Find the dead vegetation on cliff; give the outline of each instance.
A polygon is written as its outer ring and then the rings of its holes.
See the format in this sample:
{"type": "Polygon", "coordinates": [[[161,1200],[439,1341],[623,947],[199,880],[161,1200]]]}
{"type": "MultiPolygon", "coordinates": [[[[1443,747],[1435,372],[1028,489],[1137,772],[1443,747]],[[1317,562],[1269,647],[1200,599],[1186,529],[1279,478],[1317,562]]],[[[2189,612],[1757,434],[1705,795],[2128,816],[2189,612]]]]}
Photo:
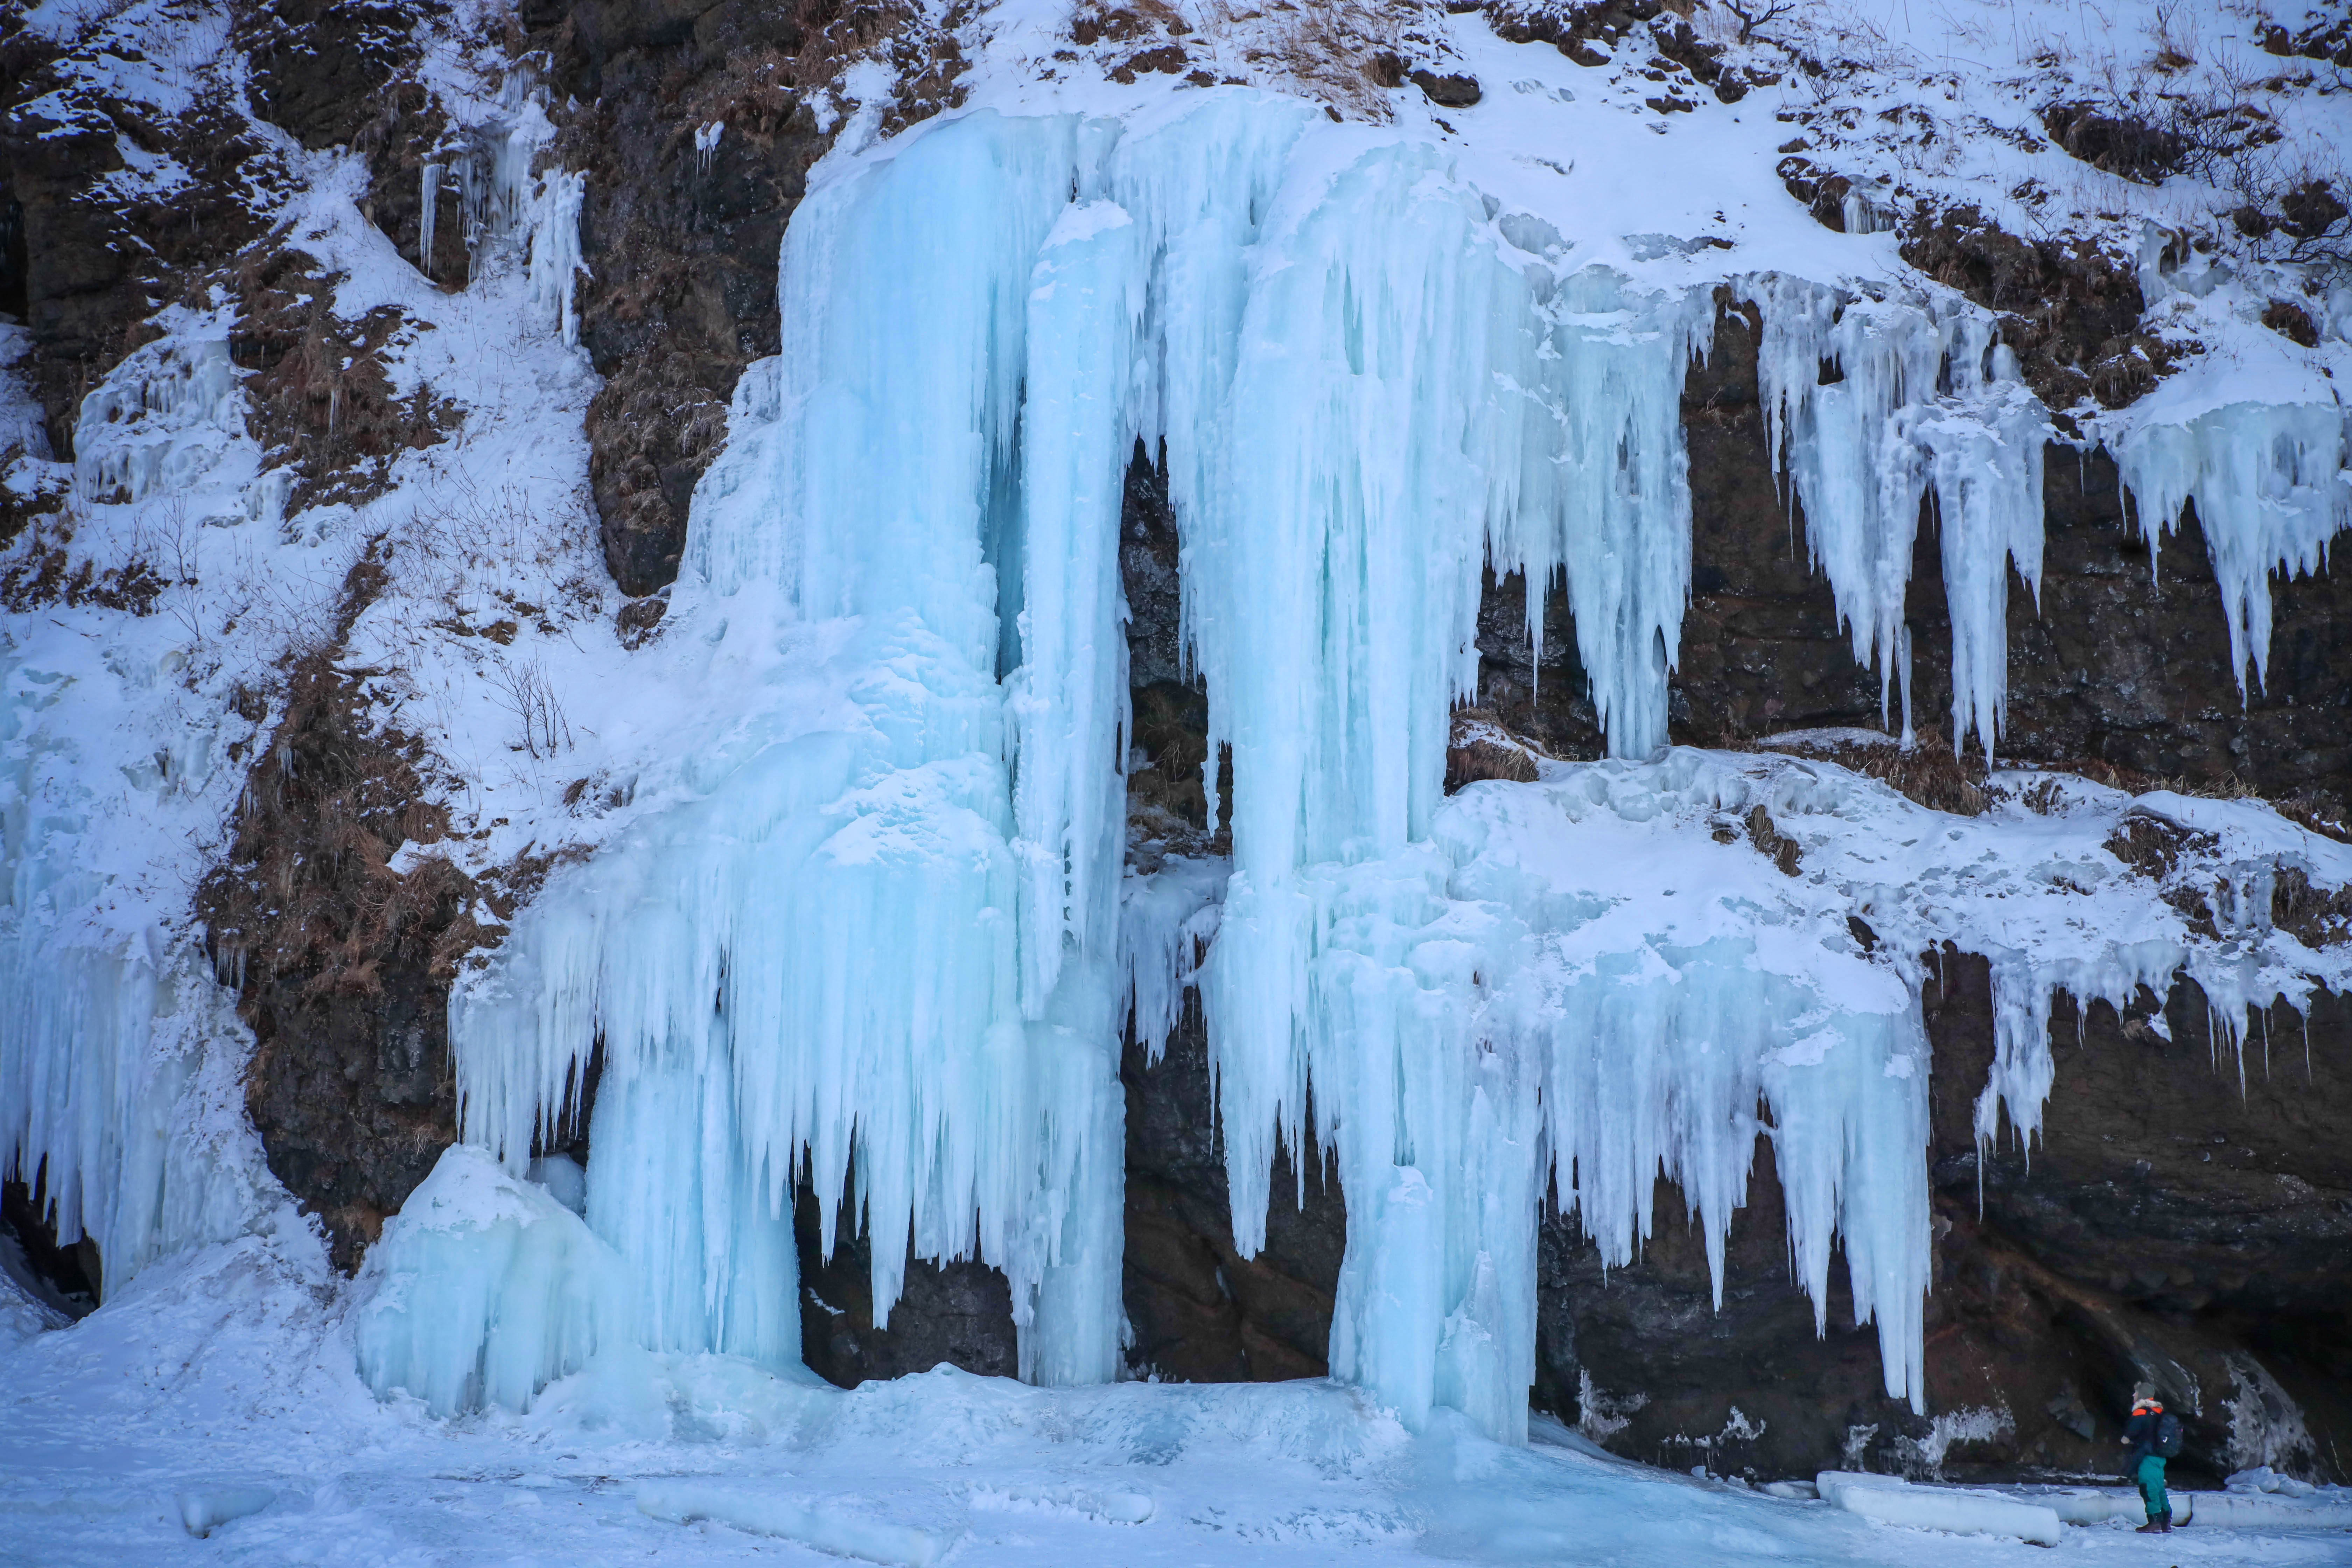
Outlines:
{"type": "Polygon", "coordinates": [[[1127,86],[1153,74],[1171,76],[1192,87],[1253,84],[1292,92],[1322,104],[1332,118],[1383,121],[1391,117],[1390,91],[1412,83],[1440,108],[1463,108],[1477,102],[1482,89],[1472,76],[1443,69],[1454,53],[1424,0],[1330,0],[1325,4],[1296,5],[1281,0],[1261,5],[1218,0],[1182,10],[1162,0],[1087,0],[1074,10],[1066,33],[1071,47],[1056,52],[1059,61],[1087,60],[1111,80],[1127,86]]]}
{"type": "Polygon", "coordinates": [[[535,854],[488,869],[467,870],[451,851],[463,847],[444,796],[447,772],[420,739],[384,721],[401,672],[349,662],[352,626],[389,586],[391,542],[379,537],[353,557],[331,623],[300,647],[281,674],[282,691],[239,686],[234,705],[248,721],[281,715],[249,753],[231,752],[248,769],[226,855],[198,889],[195,906],[217,975],[233,989],[256,1042],[247,1078],[247,1103],[278,1178],[327,1225],[335,1262],[350,1268],[456,1133],[455,1087],[446,1034],[447,989],[467,959],[497,945],[513,911],[537,889],[557,857],[535,854]]]}

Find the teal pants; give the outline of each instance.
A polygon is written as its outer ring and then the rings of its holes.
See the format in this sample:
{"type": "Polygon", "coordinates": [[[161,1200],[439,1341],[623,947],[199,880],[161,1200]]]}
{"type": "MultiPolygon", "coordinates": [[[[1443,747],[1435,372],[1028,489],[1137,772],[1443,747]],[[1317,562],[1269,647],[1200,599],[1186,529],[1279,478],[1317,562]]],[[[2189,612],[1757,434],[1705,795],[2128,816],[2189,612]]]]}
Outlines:
{"type": "Polygon", "coordinates": [[[2151,1454],[2137,1460],[2135,1477],[2149,1521],[2156,1521],[2168,1517],[2170,1511],[2164,1477],[2166,1461],[2162,1456],[2151,1454]]]}

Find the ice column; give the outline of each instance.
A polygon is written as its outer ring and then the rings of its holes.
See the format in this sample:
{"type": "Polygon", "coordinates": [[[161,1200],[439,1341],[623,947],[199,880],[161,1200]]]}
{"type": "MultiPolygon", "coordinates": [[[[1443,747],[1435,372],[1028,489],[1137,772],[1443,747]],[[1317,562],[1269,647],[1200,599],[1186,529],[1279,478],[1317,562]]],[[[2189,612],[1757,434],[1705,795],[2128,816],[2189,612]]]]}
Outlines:
{"type": "Polygon", "coordinates": [[[2006,621],[2010,565],[2038,593],[2042,548],[2042,470],[2047,420],[1986,312],[1940,296],[1919,303],[1860,299],[1799,279],[1768,274],[1745,285],[1764,319],[1758,366],[1770,447],[1802,503],[1811,561],[1830,580],[1841,619],[1851,630],[1856,659],[1877,669],[1886,693],[1902,682],[1906,734],[1910,731],[1909,650],[1903,609],[1922,500],[1933,486],[1953,642],[1953,742],[1958,748],[1972,735],[1990,755],[2006,710],[2006,621]],[[1824,384],[1824,364],[1839,374],[1824,384]]]}
{"type": "Polygon", "coordinates": [[[1024,1373],[1045,1383],[1105,1380],[1116,1373],[1122,1160],[1116,921],[1126,679],[1115,551],[1139,287],[1135,226],[1114,205],[1069,204],[1087,133],[1078,122],[971,117],[912,139],[814,192],[793,223],[780,269],[784,354],[745,378],[729,450],[698,493],[680,594],[729,668],[777,675],[782,647],[829,647],[818,674],[845,701],[825,716],[747,679],[730,688],[745,716],[725,744],[685,760],[679,805],[549,888],[522,918],[493,972],[451,1004],[467,1132],[517,1170],[601,1039],[605,1058],[588,1179],[588,1222],[648,1284],[632,1329],[640,1342],[782,1357],[797,1340],[788,1205],[801,1170],[825,1197],[823,1246],[835,1243],[833,1198],[848,1183],[871,1237],[877,1310],[897,1300],[907,1257],[985,1257],[1011,1277],[1024,1373]]]}
{"type": "Polygon", "coordinates": [[[426,161],[421,165],[420,183],[421,205],[419,224],[418,269],[428,279],[432,278],[438,212],[439,185],[444,165],[438,161],[426,161]]]}
{"type": "Polygon", "coordinates": [[[556,170],[544,174],[531,201],[526,279],[533,307],[569,347],[577,345],[576,277],[585,271],[578,232],[579,214],[584,195],[585,174],[556,170]]]}
{"type": "MultiPolygon", "coordinates": [[[[1612,750],[1645,752],[1664,739],[1665,682],[1688,576],[1688,500],[1679,420],[1681,375],[1705,319],[1685,300],[1641,298],[1606,273],[1565,281],[1506,258],[1485,202],[1425,148],[1383,145],[1340,162],[1335,174],[1307,155],[1267,207],[1242,291],[1170,297],[1165,381],[1191,393],[1176,346],[1215,342],[1232,377],[1223,407],[1191,432],[1169,419],[1171,485],[1184,541],[1188,627],[1209,688],[1213,740],[1233,746],[1234,869],[1203,984],[1238,1246],[1262,1244],[1275,1140],[1302,1151],[1310,1081],[1322,1147],[1336,1153],[1351,1205],[1331,1365],[1417,1423],[1435,1403],[1467,1410],[1500,1437],[1523,1432],[1533,1345],[1532,1206],[1537,1192],[1536,1065],[1474,1021],[1478,989],[1508,974],[1516,951],[1479,911],[1454,904],[1427,836],[1441,793],[1449,708],[1474,687],[1480,565],[1527,569],[1537,590],[1563,568],[1612,750]],[[1186,312],[1213,308],[1234,321],[1230,350],[1186,312]],[[1222,454],[1195,463],[1208,429],[1222,454]]],[[[1113,184],[1161,154],[1139,137],[1113,159],[1113,184]]]]}

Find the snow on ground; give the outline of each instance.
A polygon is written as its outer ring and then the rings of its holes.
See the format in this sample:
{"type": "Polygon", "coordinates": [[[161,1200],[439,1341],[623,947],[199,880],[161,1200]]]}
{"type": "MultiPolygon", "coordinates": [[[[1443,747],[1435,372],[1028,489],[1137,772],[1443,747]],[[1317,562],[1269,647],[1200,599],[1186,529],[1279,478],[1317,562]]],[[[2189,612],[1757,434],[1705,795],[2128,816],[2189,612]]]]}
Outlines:
{"type": "MultiPolygon", "coordinates": [[[[1500,1447],[1452,1422],[1415,1437],[1352,1392],[1326,1382],[1223,1386],[1135,1384],[1053,1392],[947,1370],[843,1392],[722,1357],[635,1357],[558,1384],[534,1415],[436,1422],[406,1400],[380,1405],[357,1380],[336,1285],[298,1235],[224,1243],[161,1263],[89,1320],[0,1353],[0,1562],[58,1568],[121,1563],[399,1564],[405,1568],[593,1568],[609,1563],[899,1562],[1023,1565],[1378,1563],[1985,1564],[2053,1562],[2020,1541],[1889,1527],[1825,1504],[1644,1468],[1605,1456],[1564,1429],[1539,1423],[1528,1447],[1500,1447]]],[[[2341,1521],[2317,1523],[2347,1500],[2326,1491],[2312,1499],[2256,1498],[2276,1510],[2262,1526],[2188,1529],[2153,1546],[2120,1519],[2063,1531],[2059,1562],[2274,1565],[2342,1563],[2352,1545],[2341,1521]]],[[[2044,1489],[2011,1494],[2038,1509],[2062,1500],[2044,1489]]]]}

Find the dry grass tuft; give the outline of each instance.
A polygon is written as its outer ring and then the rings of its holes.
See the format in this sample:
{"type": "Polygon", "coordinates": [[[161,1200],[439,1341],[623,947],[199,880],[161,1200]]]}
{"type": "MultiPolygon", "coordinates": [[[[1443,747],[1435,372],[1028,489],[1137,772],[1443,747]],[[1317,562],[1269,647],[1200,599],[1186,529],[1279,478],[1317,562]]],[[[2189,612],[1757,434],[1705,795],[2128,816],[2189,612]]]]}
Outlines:
{"type": "Polygon", "coordinates": [[[1895,744],[1810,743],[1763,748],[1776,752],[1829,761],[1882,782],[1919,805],[1958,816],[1981,815],[1990,805],[1982,761],[1956,753],[1939,730],[1930,726],[1916,731],[1916,743],[1907,749],[1895,744]]]}

